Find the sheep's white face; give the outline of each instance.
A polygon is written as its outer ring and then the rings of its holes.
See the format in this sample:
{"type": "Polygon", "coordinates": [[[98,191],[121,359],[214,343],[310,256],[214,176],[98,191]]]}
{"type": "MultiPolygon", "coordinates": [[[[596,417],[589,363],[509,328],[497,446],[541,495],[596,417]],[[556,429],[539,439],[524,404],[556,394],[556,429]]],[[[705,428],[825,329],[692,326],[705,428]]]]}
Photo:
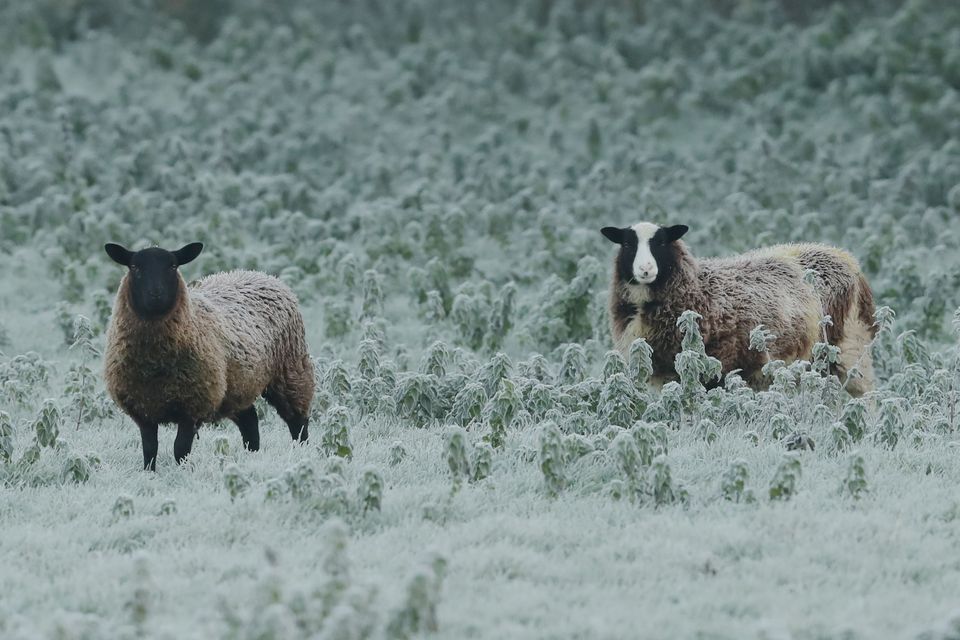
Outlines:
{"type": "Polygon", "coordinates": [[[676,251],[673,243],[680,239],[688,229],[685,225],[677,225],[666,227],[647,222],[643,222],[627,227],[604,227],[601,231],[609,240],[620,245],[620,251],[616,263],[617,272],[620,281],[632,286],[654,285],[667,281],[675,268],[676,258],[676,251]]]}
{"type": "Polygon", "coordinates": [[[636,236],[636,253],[632,265],[632,272],[634,280],[640,284],[650,284],[656,280],[658,273],[658,265],[651,249],[651,241],[661,227],[652,223],[642,222],[631,227],[636,236]]]}

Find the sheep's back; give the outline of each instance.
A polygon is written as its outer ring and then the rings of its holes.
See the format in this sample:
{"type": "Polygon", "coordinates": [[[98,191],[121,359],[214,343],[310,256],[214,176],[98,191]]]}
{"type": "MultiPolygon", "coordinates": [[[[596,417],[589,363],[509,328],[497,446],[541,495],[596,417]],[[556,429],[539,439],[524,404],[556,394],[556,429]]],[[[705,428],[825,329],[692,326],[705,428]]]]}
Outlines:
{"type": "Polygon", "coordinates": [[[290,359],[303,359],[306,355],[303,322],[295,294],[279,279],[259,272],[247,271],[232,271],[207,276],[191,285],[191,299],[197,309],[215,318],[228,354],[228,398],[226,404],[243,404],[258,396],[282,371],[285,363],[290,359]]]}
{"type": "Polygon", "coordinates": [[[771,355],[777,359],[790,360],[809,357],[818,330],[819,302],[812,288],[803,282],[803,269],[796,261],[762,251],[726,258],[703,259],[700,263],[701,290],[710,292],[714,317],[705,318],[709,323],[704,329],[705,338],[710,341],[707,348],[729,368],[754,368],[745,366],[744,359],[755,355],[749,349],[749,332],[760,323],[777,336],[771,348],[771,355]]]}
{"type": "Polygon", "coordinates": [[[832,317],[834,325],[827,328],[828,340],[836,344],[843,335],[845,321],[855,310],[861,287],[866,286],[856,259],[845,251],[823,244],[805,243],[777,245],[726,258],[703,259],[701,263],[704,277],[710,280],[707,290],[718,292],[720,308],[736,309],[746,324],[759,320],[778,335],[776,350],[786,350],[785,356],[809,357],[813,342],[820,341],[819,317],[825,313],[832,317]],[[816,290],[804,281],[804,272],[810,268],[816,272],[816,290]]]}
{"type": "Polygon", "coordinates": [[[872,294],[856,258],[846,251],[827,245],[811,243],[779,245],[767,250],[797,264],[801,270],[812,270],[816,272],[815,278],[818,295],[818,312],[831,316],[832,324],[827,326],[827,340],[833,344],[839,344],[844,337],[848,321],[856,319],[870,326],[873,312],[872,294]]]}
{"type": "Polygon", "coordinates": [[[700,276],[705,288],[729,306],[738,307],[755,305],[764,307],[779,306],[790,300],[801,300],[805,303],[814,295],[809,286],[803,286],[803,269],[797,261],[762,251],[757,251],[726,258],[707,258],[700,261],[700,276]]]}

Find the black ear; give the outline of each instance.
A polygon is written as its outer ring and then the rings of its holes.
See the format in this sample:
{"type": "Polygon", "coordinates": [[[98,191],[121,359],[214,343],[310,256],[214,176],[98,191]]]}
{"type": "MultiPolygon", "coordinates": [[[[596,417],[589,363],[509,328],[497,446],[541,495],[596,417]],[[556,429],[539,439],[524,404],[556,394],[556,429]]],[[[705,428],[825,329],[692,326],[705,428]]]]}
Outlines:
{"type": "Polygon", "coordinates": [[[624,240],[624,229],[613,227],[605,227],[601,229],[601,233],[608,239],[617,244],[623,244],[624,240]]]}
{"type": "Polygon", "coordinates": [[[688,226],[684,225],[673,225],[675,226],[666,227],[665,230],[668,242],[673,242],[681,238],[688,230],[688,226]]]}
{"type": "Polygon", "coordinates": [[[186,264],[194,260],[201,252],[204,246],[202,243],[198,242],[188,244],[173,253],[176,259],[178,266],[186,264]]]}
{"type": "Polygon", "coordinates": [[[104,244],[105,251],[112,260],[119,264],[129,267],[133,253],[119,244],[111,243],[104,244]]]}

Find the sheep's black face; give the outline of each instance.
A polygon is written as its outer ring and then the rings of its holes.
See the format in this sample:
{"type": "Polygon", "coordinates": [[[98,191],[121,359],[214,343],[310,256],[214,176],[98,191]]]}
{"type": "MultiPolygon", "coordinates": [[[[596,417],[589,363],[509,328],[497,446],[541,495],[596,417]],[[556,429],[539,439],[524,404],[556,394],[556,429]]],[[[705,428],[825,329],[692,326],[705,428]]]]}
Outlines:
{"type": "Polygon", "coordinates": [[[128,267],[130,303],[137,316],[146,320],[157,320],[169,314],[177,303],[180,287],[180,279],[178,267],[191,261],[198,256],[203,247],[202,243],[192,243],[177,251],[169,251],[156,247],[133,252],[115,244],[107,244],[104,249],[113,260],[128,267]]]}
{"type": "Polygon", "coordinates": [[[676,256],[671,245],[686,233],[688,228],[684,225],[663,227],[650,223],[639,223],[627,228],[606,227],[601,230],[605,237],[621,246],[617,261],[617,270],[620,281],[635,285],[645,285],[658,286],[667,281],[676,268],[676,256]]]}
{"type": "Polygon", "coordinates": [[[150,248],[133,254],[129,269],[131,306],[139,317],[150,320],[161,318],[169,313],[176,304],[179,291],[179,275],[177,269],[178,265],[173,253],[159,248],[150,248]]]}

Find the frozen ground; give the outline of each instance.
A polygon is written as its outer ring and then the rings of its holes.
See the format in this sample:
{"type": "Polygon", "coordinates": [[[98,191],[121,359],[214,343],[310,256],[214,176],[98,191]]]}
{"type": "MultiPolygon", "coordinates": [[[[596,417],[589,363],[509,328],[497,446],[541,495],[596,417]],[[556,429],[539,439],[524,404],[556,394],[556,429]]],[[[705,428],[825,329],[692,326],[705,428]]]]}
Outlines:
{"type": "Polygon", "coordinates": [[[0,5],[0,418],[0,638],[626,638],[960,638],[960,440],[957,421],[957,339],[950,319],[960,297],[960,8],[940,2],[875,3],[702,2],[356,3],[214,2],[43,1],[0,5]],[[802,364],[778,373],[771,391],[646,388],[641,357],[626,363],[610,355],[604,307],[611,248],[597,230],[644,219],[690,225],[689,244],[697,255],[724,255],[775,242],[809,240],[843,245],[860,259],[885,312],[875,350],[880,385],[875,395],[853,402],[802,364]],[[241,266],[279,274],[301,297],[319,380],[309,446],[294,447],[270,408],[261,425],[263,451],[245,453],[233,424],[205,427],[187,464],[173,465],[173,428],[163,429],[157,474],[142,473],[139,434],[102,393],[99,350],[120,271],[99,248],[106,241],[173,247],[199,238],[208,246],[185,277],[241,266]],[[812,440],[816,448],[787,450],[797,440],[812,440]]]}

